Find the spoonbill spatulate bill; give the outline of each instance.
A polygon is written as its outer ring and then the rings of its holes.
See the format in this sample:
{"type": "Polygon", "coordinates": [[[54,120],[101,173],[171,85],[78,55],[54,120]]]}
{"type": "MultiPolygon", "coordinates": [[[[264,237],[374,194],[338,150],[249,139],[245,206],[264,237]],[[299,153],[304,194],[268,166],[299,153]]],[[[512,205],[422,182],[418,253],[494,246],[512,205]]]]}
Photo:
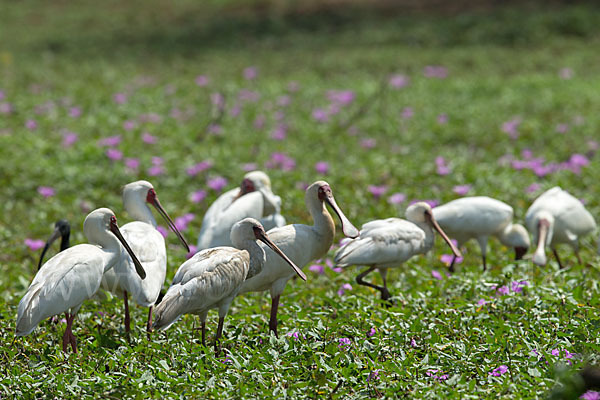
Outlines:
{"type": "Polygon", "coordinates": [[[206,319],[209,310],[217,307],[219,314],[219,319],[215,343],[215,350],[223,329],[224,319],[234,298],[238,293],[243,282],[259,274],[263,269],[266,258],[265,249],[259,245],[258,241],[263,243],[286,264],[291,273],[297,275],[306,280],[304,273],[272,242],[259,221],[251,218],[247,218],[234,224],[231,231],[231,240],[236,248],[228,247],[217,247],[200,251],[180,266],[176,273],[171,285],[160,304],[156,308],[156,320],[153,324],[155,328],[166,329],[176,321],[181,315],[190,313],[199,315],[201,321],[202,337],[202,342],[205,346],[206,319]]]}
{"type": "Polygon", "coordinates": [[[112,268],[120,260],[123,247],[132,258],[132,266],[141,279],[147,277],[144,269],[119,230],[115,215],[110,209],[101,208],[91,212],[85,219],[83,227],[84,233],[90,244],[80,244],[60,252],[49,260],[40,268],[19,304],[16,325],[16,336],[23,336],[31,333],[40,322],[49,317],[65,312],[67,325],[63,338],[63,351],[67,351],[68,345],[71,345],[73,351],[77,352],[76,339],[72,332],[73,321],[83,302],[93,297],[100,285],[103,273],[112,268]]]}
{"type": "Polygon", "coordinates": [[[418,202],[406,208],[406,219],[392,218],[367,222],[362,227],[359,237],[348,242],[336,252],[334,261],[338,266],[343,267],[354,265],[367,265],[367,269],[356,277],[356,282],[361,285],[369,286],[379,291],[383,300],[391,299],[391,295],[387,287],[387,275],[388,269],[397,267],[415,255],[427,253],[434,245],[434,229],[448,243],[455,257],[460,257],[461,253],[450,240],[435,220],[430,206],[423,202],[418,202]],[[364,277],[375,269],[379,271],[383,281],[383,287],[364,281],[364,277]]]}

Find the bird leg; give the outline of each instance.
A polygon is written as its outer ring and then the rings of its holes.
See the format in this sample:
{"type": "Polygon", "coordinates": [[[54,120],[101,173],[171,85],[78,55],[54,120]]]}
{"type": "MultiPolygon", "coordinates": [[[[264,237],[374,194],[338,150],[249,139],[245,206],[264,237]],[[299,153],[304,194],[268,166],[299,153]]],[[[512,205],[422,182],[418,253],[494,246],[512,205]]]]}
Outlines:
{"type": "Polygon", "coordinates": [[[554,255],[558,263],[560,269],[562,269],[565,267],[562,264],[558,254],[556,248],[552,248],[553,252],[554,255]]]}
{"type": "Polygon", "coordinates": [[[487,266],[486,261],[486,255],[482,255],[483,265],[483,271],[486,271],[487,266]]]}
{"type": "Polygon", "coordinates": [[[273,296],[272,301],[271,311],[269,325],[270,330],[274,333],[276,337],[278,337],[277,328],[277,315],[280,297],[280,295],[278,295],[274,297],[273,296]]]}
{"type": "Polygon", "coordinates": [[[125,327],[125,331],[127,336],[128,341],[129,341],[130,327],[130,318],[128,302],[128,295],[126,289],[124,292],[124,296],[125,316],[124,323],[125,327]]]}
{"type": "Polygon", "coordinates": [[[153,331],[152,326],[153,308],[153,306],[150,306],[149,309],[147,327],[147,335],[149,341],[150,339],[150,335],[153,331]]]}
{"type": "Polygon", "coordinates": [[[219,339],[221,338],[223,329],[224,321],[224,316],[219,318],[217,331],[214,344],[215,354],[218,354],[220,351],[219,339]]]}
{"type": "Polygon", "coordinates": [[[579,265],[583,265],[583,263],[580,255],[578,250],[575,250],[575,254],[577,258],[579,265]]]}
{"type": "Polygon", "coordinates": [[[71,314],[65,313],[67,324],[63,337],[63,352],[67,352],[68,345],[70,344],[72,349],[74,353],[77,353],[76,339],[72,332],[72,324],[76,313],[71,314]]]}
{"type": "Polygon", "coordinates": [[[383,289],[381,293],[381,297],[383,301],[384,300],[388,301],[389,305],[393,305],[393,301],[390,300],[392,296],[391,295],[388,290],[387,285],[387,269],[379,269],[380,274],[382,278],[383,284],[383,289]]]}
{"type": "MultiPolygon", "coordinates": [[[[387,291],[387,287],[384,287],[378,286],[372,283],[364,281],[363,278],[371,272],[377,268],[373,266],[371,266],[366,270],[358,275],[356,278],[356,282],[360,285],[368,286],[377,290],[381,293],[382,299],[385,300],[389,299],[391,297],[388,290],[387,291]]],[[[385,280],[384,283],[385,285],[385,280]]]]}
{"type": "Polygon", "coordinates": [[[201,321],[201,326],[202,344],[205,348],[206,346],[205,338],[206,334],[206,323],[205,321],[201,321]]]}

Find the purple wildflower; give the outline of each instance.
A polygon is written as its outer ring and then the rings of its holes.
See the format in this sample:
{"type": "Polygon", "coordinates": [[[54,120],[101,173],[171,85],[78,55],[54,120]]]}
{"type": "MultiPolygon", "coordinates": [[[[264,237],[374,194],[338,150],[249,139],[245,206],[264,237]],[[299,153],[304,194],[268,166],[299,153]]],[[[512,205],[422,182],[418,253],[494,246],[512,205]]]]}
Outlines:
{"type": "Polygon", "coordinates": [[[477,303],[478,306],[482,306],[488,303],[487,302],[485,299],[480,299],[477,303]]]}
{"type": "Polygon", "coordinates": [[[541,188],[541,185],[538,183],[534,183],[530,185],[525,189],[526,193],[533,193],[537,191],[541,188]]]}
{"type": "Polygon", "coordinates": [[[436,78],[443,79],[447,77],[448,73],[447,68],[443,66],[435,66],[429,65],[424,67],[423,73],[425,77],[430,78],[436,78]]]}
{"type": "Polygon", "coordinates": [[[140,164],[139,159],[135,158],[126,158],[124,162],[126,167],[130,170],[135,171],[137,171],[139,167],[140,164]]]}
{"type": "Polygon", "coordinates": [[[256,170],[258,167],[259,166],[255,163],[246,163],[242,165],[242,170],[247,172],[256,170]]]}
{"type": "Polygon", "coordinates": [[[289,332],[288,331],[287,336],[292,338],[296,341],[300,340],[299,339],[299,332],[297,331],[293,331],[295,332],[289,332]]]}
{"type": "Polygon", "coordinates": [[[453,187],[453,192],[459,195],[463,196],[465,195],[471,190],[472,186],[467,184],[463,185],[458,185],[453,187]]]}
{"type": "Polygon", "coordinates": [[[255,129],[259,130],[263,129],[266,121],[266,117],[263,115],[258,115],[255,120],[253,125],[255,129]]]}
{"type": "Polygon", "coordinates": [[[80,115],[81,117],[81,109],[78,107],[71,107],[69,110],[69,116],[73,118],[78,118],[80,115]]]}
{"type": "Polygon", "coordinates": [[[406,76],[401,74],[397,74],[391,76],[388,81],[389,86],[390,86],[395,89],[400,89],[405,87],[409,85],[410,83],[410,79],[406,76]]]}
{"type": "Polygon", "coordinates": [[[316,172],[323,175],[327,174],[329,170],[329,166],[328,162],[324,161],[320,161],[315,164],[315,168],[316,172]]]}
{"type": "Polygon", "coordinates": [[[508,286],[504,285],[496,289],[498,293],[502,295],[506,295],[509,294],[509,290],[508,286]]]}
{"type": "Polygon", "coordinates": [[[320,275],[323,274],[324,274],[324,266],[316,264],[314,264],[308,267],[309,271],[313,272],[320,275]]]}
{"type": "Polygon", "coordinates": [[[410,346],[414,348],[418,347],[418,345],[415,339],[413,338],[411,338],[410,346]]]}
{"type": "Polygon", "coordinates": [[[436,270],[432,270],[431,273],[433,277],[434,278],[440,280],[444,279],[443,278],[442,274],[436,270]]]}
{"type": "Polygon", "coordinates": [[[583,394],[580,398],[580,399],[589,400],[600,400],[600,392],[595,391],[591,390],[589,390],[583,394]]]}
{"type": "Polygon", "coordinates": [[[123,154],[120,150],[112,148],[110,148],[106,150],[106,156],[110,159],[114,161],[119,160],[121,160],[123,156],[123,154]]]}
{"type": "Polygon", "coordinates": [[[329,120],[329,116],[326,110],[319,108],[313,110],[312,115],[313,119],[314,119],[319,122],[323,123],[328,121],[329,120]]]}
{"type": "Polygon", "coordinates": [[[370,337],[374,336],[376,334],[376,330],[375,327],[372,327],[369,331],[368,333],[367,331],[367,336],[370,337]]]}
{"type": "Polygon", "coordinates": [[[168,236],[169,232],[164,226],[158,225],[156,228],[159,233],[165,238],[168,236]]]}
{"type": "Polygon", "coordinates": [[[207,196],[207,192],[204,190],[200,190],[190,193],[189,198],[193,203],[199,203],[203,201],[206,197],[207,196]]]}
{"type": "Polygon", "coordinates": [[[32,130],[30,131],[36,130],[38,125],[36,121],[32,119],[30,119],[26,121],[25,126],[27,129],[32,130]]]}
{"type": "Polygon", "coordinates": [[[280,123],[274,128],[271,134],[271,138],[275,140],[279,140],[280,141],[286,139],[287,135],[287,125],[282,123],[280,123]]]}
{"type": "Polygon", "coordinates": [[[103,138],[98,141],[98,146],[101,146],[114,147],[120,144],[121,140],[121,136],[119,135],[114,135],[116,136],[111,136],[103,138]]]}
{"type": "Polygon", "coordinates": [[[13,109],[12,104],[7,102],[4,102],[0,103],[0,114],[8,114],[12,113],[13,109]]]}
{"type": "Polygon", "coordinates": [[[369,185],[368,187],[368,191],[372,194],[375,199],[378,199],[387,192],[388,188],[388,186],[384,185],[369,185]]]}
{"type": "Polygon", "coordinates": [[[347,105],[353,102],[355,95],[353,91],[349,90],[331,90],[327,92],[327,97],[332,103],[336,103],[343,106],[347,105]]]}
{"type": "Polygon", "coordinates": [[[489,375],[494,376],[500,376],[507,372],[508,371],[508,367],[506,365],[502,365],[489,372],[489,375]]]}
{"type": "Polygon", "coordinates": [[[163,174],[164,173],[164,169],[162,165],[154,165],[147,169],[148,176],[158,176],[163,174]]]}
{"type": "Polygon", "coordinates": [[[43,240],[39,240],[27,238],[24,240],[24,244],[32,251],[36,251],[44,247],[45,243],[43,240]]]}
{"type": "Polygon", "coordinates": [[[394,205],[396,205],[402,203],[406,200],[406,195],[402,193],[398,192],[397,192],[388,197],[388,203],[394,205]]]}
{"type": "Polygon", "coordinates": [[[361,138],[360,144],[361,148],[368,149],[374,148],[376,145],[376,139],[370,138],[363,138],[362,140],[361,138]]]}
{"type": "Polygon", "coordinates": [[[227,184],[228,183],[227,179],[221,176],[217,176],[213,178],[212,178],[207,181],[207,186],[216,192],[220,192],[227,184]]]}
{"type": "Polygon", "coordinates": [[[45,198],[51,197],[55,195],[55,189],[51,187],[45,186],[39,186],[37,189],[38,193],[44,197],[45,198]]]}
{"type": "Polygon", "coordinates": [[[404,119],[409,119],[413,117],[414,116],[414,112],[412,107],[406,107],[402,110],[401,117],[404,119]]]}
{"type": "Polygon", "coordinates": [[[348,338],[339,338],[338,341],[338,347],[341,349],[343,349],[349,346],[351,346],[352,343],[350,339],[348,338]]]}
{"type": "Polygon", "coordinates": [[[183,231],[187,229],[188,224],[196,217],[193,213],[188,213],[176,218],[174,222],[175,226],[179,231],[183,231]]]}
{"type": "Polygon", "coordinates": [[[515,139],[517,139],[519,135],[518,129],[522,121],[520,117],[513,117],[513,119],[503,123],[502,126],[502,131],[508,134],[510,138],[515,139]]]}
{"type": "Polygon", "coordinates": [[[448,118],[447,114],[440,114],[437,116],[437,120],[438,124],[446,124],[448,122],[448,118]]]}
{"type": "Polygon", "coordinates": [[[371,381],[378,380],[380,379],[379,374],[380,369],[376,369],[371,372],[367,378],[367,382],[371,381]]]}
{"type": "Polygon", "coordinates": [[[190,176],[194,176],[206,170],[211,168],[213,165],[212,161],[205,160],[190,167],[186,168],[186,173],[190,176]]]}
{"type": "Polygon", "coordinates": [[[220,110],[224,109],[225,103],[225,99],[223,95],[221,93],[215,92],[216,93],[212,93],[210,97],[211,99],[212,104],[220,110]]]}
{"type": "Polygon", "coordinates": [[[142,141],[147,144],[155,144],[157,141],[157,137],[145,132],[142,136],[142,141]]]}
{"type": "Polygon", "coordinates": [[[347,290],[352,290],[352,286],[350,284],[346,283],[344,284],[343,284],[337,292],[338,296],[343,296],[347,290]]]}
{"type": "Polygon", "coordinates": [[[73,132],[67,131],[63,133],[63,137],[62,146],[65,148],[71,147],[78,139],[78,135],[73,132]]]}
{"type": "MultiPolygon", "coordinates": [[[[446,265],[448,266],[451,264],[454,257],[454,255],[452,254],[442,254],[440,257],[440,261],[446,265]]],[[[454,263],[456,265],[462,263],[463,259],[463,257],[457,257],[454,263]]]]}
{"type": "Polygon", "coordinates": [[[198,75],[195,79],[195,81],[196,85],[200,87],[204,87],[208,85],[209,83],[209,79],[207,76],[203,75],[198,75]]]}
{"type": "Polygon", "coordinates": [[[190,250],[186,255],[186,259],[189,259],[195,255],[198,251],[198,247],[190,244],[189,246],[190,250]]]}
{"type": "Polygon", "coordinates": [[[433,378],[434,379],[440,381],[447,380],[449,376],[447,375],[449,374],[443,374],[438,376],[437,373],[441,372],[441,370],[435,369],[434,370],[430,370],[426,372],[426,375],[433,378]]]}
{"type": "Polygon", "coordinates": [[[123,93],[117,93],[113,95],[113,101],[117,104],[124,104],[127,100],[127,95],[123,93]]]}
{"type": "Polygon", "coordinates": [[[557,125],[555,131],[562,134],[566,133],[569,129],[569,125],[565,123],[561,123],[557,125]]]}
{"type": "Polygon", "coordinates": [[[251,66],[246,68],[245,68],[243,72],[243,75],[246,80],[255,80],[258,74],[257,68],[253,66],[251,66]]]}

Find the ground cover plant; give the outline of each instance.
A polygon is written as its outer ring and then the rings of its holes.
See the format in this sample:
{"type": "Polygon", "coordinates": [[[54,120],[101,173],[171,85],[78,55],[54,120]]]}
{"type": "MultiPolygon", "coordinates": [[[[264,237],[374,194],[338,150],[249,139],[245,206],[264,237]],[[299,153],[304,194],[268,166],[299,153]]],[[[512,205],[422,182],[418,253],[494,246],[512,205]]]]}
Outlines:
{"type": "MultiPolygon", "coordinates": [[[[197,319],[187,316],[148,342],[144,330],[145,309],[132,307],[134,334],[130,345],[123,335],[121,298],[85,302],[74,325],[80,354],[62,354],[60,343],[64,322],[43,322],[32,335],[14,340],[15,308],[36,272],[40,247],[59,218],[71,220],[73,243],[86,242],[80,227],[87,212],[102,205],[114,209],[121,225],[129,220],[122,210],[120,192],[124,183],[148,178],[190,243],[195,243],[204,211],[221,191],[236,186],[247,169],[267,170],[289,223],[310,223],[304,204],[304,187],[317,179],[327,180],[348,217],[358,226],[372,219],[399,216],[413,199],[441,203],[466,195],[488,195],[512,204],[518,222],[537,195],[558,184],[582,200],[595,218],[600,216],[598,173],[600,82],[598,10],[594,5],[524,5],[495,9],[427,12],[371,11],[359,7],[288,10],[276,2],[182,2],[171,6],[160,2],[54,3],[3,1],[0,17],[0,345],[0,386],[5,396],[109,398],[192,397],[362,398],[369,397],[450,398],[537,398],[564,391],[561,380],[588,363],[598,363],[600,340],[597,235],[583,239],[581,255],[586,265],[578,265],[569,248],[559,250],[569,268],[560,271],[553,259],[546,267],[536,267],[528,260],[514,264],[511,251],[491,240],[487,272],[482,272],[477,245],[469,242],[455,274],[447,274],[448,253],[440,241],[429,255],[412,259],[388,277],[397,304],[386,309],[372,290],[354,284],[359,268],[335,269],[330,255],[305,268],[309,282],[290,281],[281,301],[279,339],[268,335],[269,294],[251,293],[236,298],[226,322],[222,354],[201,347],[197,319]]],[[[172,233],[168,235],[168,283],[186,255],[172,233]]],[[[216,314],[209,314],[209,332],[215,332],[216,314]]]]}

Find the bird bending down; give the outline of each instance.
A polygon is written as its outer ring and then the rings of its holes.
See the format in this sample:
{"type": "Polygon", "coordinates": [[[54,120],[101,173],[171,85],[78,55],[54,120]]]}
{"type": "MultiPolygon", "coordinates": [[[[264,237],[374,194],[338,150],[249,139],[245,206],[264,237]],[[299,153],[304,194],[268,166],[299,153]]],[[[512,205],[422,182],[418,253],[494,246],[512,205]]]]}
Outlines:
{"type": "MultiPolygon", "coordinates": [[[[329,184],[323,181],[318,181],[307,187],[305,195],[305,202],[314,222],[313,226],[298,224],[288,225],[270,230],[269,237],[294,263],[302,268],[311,261],[325,256],[332,245],[335,232],[335,227],[333,219],[327,210],[325,204],[329,205],[339,217],[344,234],[349,237],[354,237],[358,236],[358,231],[349,221],[336,203],[329,184]]],[[[245,281],[242,285],[240,293],[270,290],[272,302],[269,326],[270,330],[277,336],[277,314],[280,297],[284,290],[287,283],[294,275],[282,260],[271,251],[267,249],[265,266],[260,273],[245,281]]]]}
{"type": "Polygon", "coordinates": [[[259,274],[263,268],[266,258],[265,250],[256,241],[261,241],[279,257],[283,260],[292,274],[296,274],[306,281],[306,276],[271,240],[258,220],[247,218],[235,223],[231,231],[231,240],[236,248],[228,247],[218,247],[200,251],[180,266],[176,273],[171,285],[160,304],[156,308],[156,319],[153,327],[160,329],[166,329],[176,321],[181,315],[190,313],[199,315],[201,321],[202,337],[202,342],[205,346],[205,325],[208,311],[213,308],[218,308],[219,318],[217,333],[215,339],[215,351],[219,339],[222,334],[224,319],[233,300],[238,293],[243,282],[259,274]]]}
{"type": "Polygon", "coordinates": [[[61,236],[60,253],[70,247],[70,223],[66,220],[62,219],[55,223],[55,228],[52,234],[46,242],[41,254],[38,264],[38,272],[41,267],[43,263],[44,256],[47,251],[54,241],[61,236]]]}
{"type": "Polygon", "coordinates": [[[84,233],[90,244],[80,244],[59,253],[46,262],[36,275],[19,304],[16,325],[16,336],[23,336],[31,333],[42,320],[61,313],[66,312],[67,325],[63,338],[63,351],[66,352],[69,344],[74,352],[77,352],[76,339],[72,332],[73,321],[84,300],[91,298],[99,288],[103,273],[111,268],[119,261],[123,246],[130,256],[136,272],[143,280],[146,274],[141,264],[119,231],[116,218],[113,212],[105,207],[92,211],[86,218],[83,227],[84,233]]]}
{"type": "Polygon", "coordinates": [[[579,253],[579,237],[588,234],[596,229],[596,222],[580,201],[559,187],[555,187],[546,191],[535,200],[526,213],[526,225],[533,235],[533,241],[537,246],[533,259],[534,263],[541,266],[545,265],[547,261],[545,247],[550,246],[561,269],[563,266],[556,250],[556,245],[562,243],[569,244],[574,250],[579,263],[582,263],[579,253]]]}
{"type": "Polygon", "coordinates": [[[189,248],[185,240],[159,201],[156,193],[151,183],[142,180],[125,185],[123,192],[123,204],[126,211],[135,221],[125,224],[121,229],[123,235],[141,262],[148,275],[147,279],[142,280],[131,268],[132,261],[128,254],[123,253],[121,258],[114,268],[105,273],[102,280],[102,288],[124,298],[125,314],[124,324],[126,333],[130,333],[130,319],[128,299],[129,294],[136,303],[144,307],[149,307],[147,323],[147,333],[151,332],[153,308],[165,280],[167,263],[165,240],[157,229],[157,223],[148,205],[153,205],[179,239],[189,253],[189,248]]]}
{"type": "Polygon", "coordinates": [[[239,188],[232,189],[222,195],[212,203],[204,216],[198,240],[198,250],[220,246],[231,246],[230,233],[232,226],[237,222],[248,217],[254,218],[260,221],[266,231],[272,228],[285,225],[285,218],[280,214],[281,198],[272,193],[270,179],[263,171],[253,171],[246,174],[239,188]]]}
{"type": "MultiPolygon", "coordinates": [[[[457,247],[460,248],[463,244],[471,239],[476,239],[480,247],[484,272],[486,268],[486,258],[488,237],[493,236],[498,238],[501,243],[515,249],[515,260],[521,259],[531,245],[528,233],[524,226],[512,223],[513,217],[513,208],[504,202],[483,196],[467,197],[457,199],[432,209],[434,218],[449,237],[457,240],[457,247]]],[[[453,272],[456,259],[454,254],[449,271],[453,272]]]]}
{"type": "Polygon", "coordinates": [[[363,225],[358,238],[350,241],[337,251],[335,255],[335,263],[342,268],[353,265],[367,265],[367,269],[356,277],[356,282],[361,285],[369,286],[379,291],[383,300],[389,300],[391,296],[388,290],[386,277],[389,268],[398,267],[405,261],[417,254],[424,254],[431,249],[434,243],[434,228],[447,243],[456,257],[461,257],[460,253],[437,223],[428,204],[423,202],[418,202],[406,208],[406,219],[392,218],[370,221],[363,225]],[[378,286],[362,279],[376,268],[379,272],[383,281],[383,286],[378,286]]]}

